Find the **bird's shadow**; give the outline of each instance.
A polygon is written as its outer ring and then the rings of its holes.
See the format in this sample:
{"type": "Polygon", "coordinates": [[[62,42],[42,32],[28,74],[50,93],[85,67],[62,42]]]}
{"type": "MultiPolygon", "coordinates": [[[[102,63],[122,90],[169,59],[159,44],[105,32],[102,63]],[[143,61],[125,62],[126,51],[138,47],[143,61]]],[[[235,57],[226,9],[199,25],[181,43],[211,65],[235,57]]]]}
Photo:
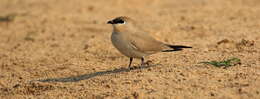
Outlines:
{"type": "Polygon", "coordinates": [[[122,68],[111,70],[96,72],[82,75],[69,77],[59,78],[51,78],[39,80],[35,80],[33,81],[48,82],[77,82],[83,80],[85,80],[99,76],[102,76],[107,74],[111,74],[125,72],[129,72],[134,70],[138,70],[145,69],[157,66],[158,65],[160,64],[156,64],[154,65],[143,66],[137,67],[137,66],[130,68],[132,69],[126,68],[122,68]]]}

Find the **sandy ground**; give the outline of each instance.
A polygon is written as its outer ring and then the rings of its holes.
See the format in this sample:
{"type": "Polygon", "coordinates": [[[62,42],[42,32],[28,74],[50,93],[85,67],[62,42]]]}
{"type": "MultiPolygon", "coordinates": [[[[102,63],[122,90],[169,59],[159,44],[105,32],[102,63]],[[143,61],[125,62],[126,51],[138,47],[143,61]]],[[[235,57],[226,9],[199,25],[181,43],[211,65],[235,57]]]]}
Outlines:
{"type": "MultiPolygon", "coordinates": [[[[12,99],[25,98],[63,98],[67,99],[76,98],[95,98],[99,99],[108,98],[127,98],[176,99],[205,99],[209,98],[226,99],[260,99],[260,22],[260,0],[0,0],[0,17],[11,15],[12,17],[8,20],[0,21],[0,97],[12,99]],[[150,33],[157,39],[166,43],[188,45],[192,46],[195,48],[176,52],[155,54],[146,58],[147,60],[151,60],[153,65],[138,68],[129,71],[127,67],[129,59],[118,52],[111,44],[110,38],[112,27],[106,24],[107,21],[118,16],[128,16],[142,24],[144,30],[150,33]],[[231,57],[236,57],[241,59],[241,64],[226,68],[218,68],[210,65],[200,64],[201,61],[223,60],[231,57]]],[[[134,66],[139,66],[140,60],[134,60],[134,66]]]]}

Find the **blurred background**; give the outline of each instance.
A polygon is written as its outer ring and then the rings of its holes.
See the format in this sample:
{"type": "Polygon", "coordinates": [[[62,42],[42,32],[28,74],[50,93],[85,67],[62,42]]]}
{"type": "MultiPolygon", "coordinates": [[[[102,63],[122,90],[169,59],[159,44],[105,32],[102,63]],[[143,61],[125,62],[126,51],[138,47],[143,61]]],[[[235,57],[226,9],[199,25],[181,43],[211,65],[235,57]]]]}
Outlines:
{"type": "MultiPolygon", "coordinates": [[[[144,97],[157,98],[208,98],[212,97],[219,98],[259,98],[260,86],[259,76],[260,56],[259,52],[260,30],[260,0],[0,0],[0,96],[7,98],[35,98],[39,97],[60,98],[70,97],[85,98],[140,98],[144,97]],[[174,53],[160,53],[146,58],[161,65],[147,69],[134,70],[129,72],[121,71],[117,73],[109,71],[127,67],[128,59],[119,53],[112,45],[110,41],[112,27],[105,22],[119,16],[127,16],[137,21],[145,31],[149,33],[159,40],[170,44],[187,45],[193,46],[193,49],[174,53]],[[230,57],[238,57],[243,61],[240,66],[227,69],[217,69],[211,66],[198,64],[199,62],[209,60],[221,60],[230,57]],[[58,78],[52,82],[46,82],[34,81],[41,79],[49,79],[52,78],[58,78]]],[[[135,65],[138,66],[139,60],[135,60],[135,65]]]]}

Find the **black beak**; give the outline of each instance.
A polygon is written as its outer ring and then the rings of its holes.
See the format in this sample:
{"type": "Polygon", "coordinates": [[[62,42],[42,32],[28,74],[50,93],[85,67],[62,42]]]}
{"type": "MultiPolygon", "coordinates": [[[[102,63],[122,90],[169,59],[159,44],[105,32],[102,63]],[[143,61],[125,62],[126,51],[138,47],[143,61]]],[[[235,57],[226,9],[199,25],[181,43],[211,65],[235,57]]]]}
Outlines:
{"type": "Polygon", "coordinates": [[[108,21],[107,24],[113,24],[113,21],[108,21]]]}

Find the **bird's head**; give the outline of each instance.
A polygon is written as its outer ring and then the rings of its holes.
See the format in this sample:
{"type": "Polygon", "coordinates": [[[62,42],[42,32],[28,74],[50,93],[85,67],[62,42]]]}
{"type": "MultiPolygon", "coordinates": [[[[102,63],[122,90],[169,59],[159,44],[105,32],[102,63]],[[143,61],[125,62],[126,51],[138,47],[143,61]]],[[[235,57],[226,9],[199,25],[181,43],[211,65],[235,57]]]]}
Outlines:
{"type": "Polygon", "coordinates": [[[119,16],[121,17],[117,17],[112,20],[108,21],[107,24],[118,25],[128,24],[127,23],[130,19],[131,21],[131,19],[125,16],[119,16]]]}
{"type": "Polygon", "coordinates": [[[133,20],[128,17],[124,16],[119,16],[121,17],[117,17],[107,22],[107,24],[112,24],[113,27],[115,31],[119,31],[131,29],[133,28],[135,23],[134,22],[133,20]]]}

